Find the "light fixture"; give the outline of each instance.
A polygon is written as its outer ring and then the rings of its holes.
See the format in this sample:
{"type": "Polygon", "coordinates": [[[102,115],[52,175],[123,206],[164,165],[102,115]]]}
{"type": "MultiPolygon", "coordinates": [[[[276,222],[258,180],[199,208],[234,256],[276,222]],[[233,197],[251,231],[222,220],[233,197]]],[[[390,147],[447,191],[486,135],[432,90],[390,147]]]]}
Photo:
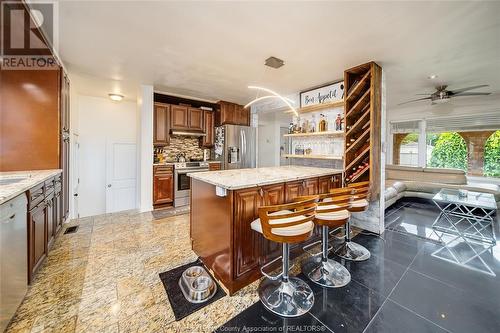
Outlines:
{"type": "MultiPolygon", "coordinates": [[[[255,103],[265,99],[276,98],[280,99],[280,97],[273,95],[265,95],[267,96],[262,96],[255,99],[250,102],[243,107],[246,108],[255,103]]],[[[295,104],[295,101],[292,100],[286,97],[282,97],[285,99],[289,101],[290,103],[295,104]]]]}
{"type": "MultiPolygon", "coordinates": [[[[298,114],[297,110],[293,107],[289,101],[291,100],[287,98],[286,98],[271,90],[267,88],[255,86],[248,86],[249,89],[252,89],[261,90],[271,94],[277,98],[281,99],[292,111],[297,117],[298,115],[298,114]]],[[[247,107],[260,99],[256,98],[245,106],[246,107],[247,107]]],[[[263,99],[261,98],[260,98],[261,101],[263,99]]],[[[268,98],[270,97],[265,97],[268,98]]]]}
{"type": "Polygon", "coordinates": [[[438,78],[438,75],[434,74],[432,74],[428,76],[428,79],[432,79],[430,80],[438,78]]]}
{"type": "Polygon", "coordinates": [[[109,95],[108,93],[109,98],[114,101],[120,101],[125,97],[122,95],[114,93],[110,93],[109,95]]]}

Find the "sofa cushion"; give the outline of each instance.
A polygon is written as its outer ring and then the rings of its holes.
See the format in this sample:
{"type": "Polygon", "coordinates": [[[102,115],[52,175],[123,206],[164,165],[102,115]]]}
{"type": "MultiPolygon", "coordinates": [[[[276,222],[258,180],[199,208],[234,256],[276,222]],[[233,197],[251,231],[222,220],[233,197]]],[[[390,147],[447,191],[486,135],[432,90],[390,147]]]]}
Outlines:
{"type": "Polygon", "coordinates": [[[424,168],[424,174],[426,181],[433,182],[443,183],[448,184],[456,184],[463,185],[467,183],[467,179],[464,171],[456,169],[448,169],[428,168],[424,168]]]}
{"type": "Polygon", "coordinates": [[[386,201],[391,199],[397,196],[398,192],[394,187],[390,186],[385,188],[385,193],[384,191],[385,199],[386,201]]]}
{"type": "Polygon", "coordinates": [[[406,190],[406,186],[404,182],[397,180],[386,180],[386,187],[393,187],[395,188],[397,192],[402,192],[406,190]]]}

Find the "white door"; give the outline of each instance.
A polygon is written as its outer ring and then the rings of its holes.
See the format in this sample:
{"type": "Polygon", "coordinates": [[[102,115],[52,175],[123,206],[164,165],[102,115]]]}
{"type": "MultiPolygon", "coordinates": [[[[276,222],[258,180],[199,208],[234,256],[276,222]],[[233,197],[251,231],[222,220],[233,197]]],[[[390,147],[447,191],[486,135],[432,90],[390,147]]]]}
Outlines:
{"type": "Polygon", "coordinates": [[[79,186],[80,182],[79,167],[80,147],[79,138],[78,134],[73,134],[73,148],[72,146],[73,160],[72,180],[73,192],[73,210],[72,214],[73,218],[79,218],[79,208],[78,204],[79,196],[79,186]]]}
{"type": "Polygon", "coordinates": [[[136,208],[136,180],[137,176],[136,171],[136,144],[129,142],[108,142],[106,152],[106,213],[110,213],[120,211],[134,209],[136,208]]]}

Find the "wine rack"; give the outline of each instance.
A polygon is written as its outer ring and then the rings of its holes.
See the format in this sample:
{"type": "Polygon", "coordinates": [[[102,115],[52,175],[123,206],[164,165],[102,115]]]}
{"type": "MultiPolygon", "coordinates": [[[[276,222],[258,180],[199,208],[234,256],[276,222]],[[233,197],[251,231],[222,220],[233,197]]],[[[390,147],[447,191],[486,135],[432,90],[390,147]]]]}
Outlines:
{"type": "Polygon", "coordinates": [[[344,178],[346,185],[353,182],[364,181],[370,181],[372,189],[372,194],[377,194],[378,186],[373,186],[377,180],[380,180],[381,138],[380,126],[381,124],[381,75],[382,71],[380,66],[373,62],[369,62],[349,69],[344,72],[344,81],[346,94],[344,94],[345,112],[345,145],[344,162],[345,176],[344,178]]]}

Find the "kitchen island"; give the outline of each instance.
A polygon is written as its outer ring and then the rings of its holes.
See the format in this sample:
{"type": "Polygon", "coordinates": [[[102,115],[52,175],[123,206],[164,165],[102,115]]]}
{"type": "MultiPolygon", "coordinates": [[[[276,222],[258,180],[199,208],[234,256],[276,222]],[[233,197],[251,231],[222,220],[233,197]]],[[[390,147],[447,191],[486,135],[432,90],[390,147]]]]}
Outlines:
{"type": "MultiPolygon", "coordinates": [[[[341,187],[343,170],[295,166],[273,167],[217,171],[188,174],[191,178],[191,199],[190,234],[193,251],[200,257],[204,264],[230,295],[261,277],[260,266],[281,255],[281,247],[279,243],[269,242],[250,228],[250,223],[258,217],[258,208],[265,205],[276,205],[291,202],[298,196],[325,193],[334,188],[341,187]]],[[[301,253],[302,243],[292,247],[292,257],[301,253]]],[[[320,233],[317,227],[309,243],[319,238],[320,233]]]]}

